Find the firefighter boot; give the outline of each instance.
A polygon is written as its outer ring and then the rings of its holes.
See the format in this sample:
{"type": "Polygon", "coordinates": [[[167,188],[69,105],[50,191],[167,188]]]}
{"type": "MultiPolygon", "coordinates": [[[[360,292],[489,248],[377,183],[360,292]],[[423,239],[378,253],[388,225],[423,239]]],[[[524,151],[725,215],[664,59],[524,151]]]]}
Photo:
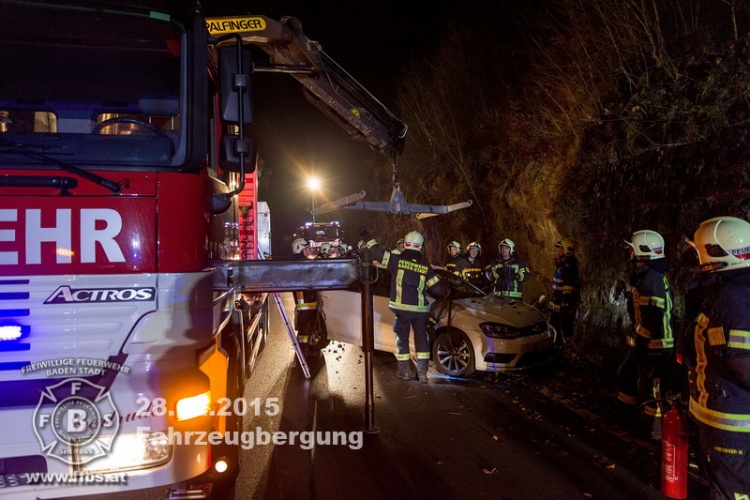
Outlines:
{"type": "Polygon", "coordinates": [[[429,359],[419,359],[417,362],[417,367],[419,382],[424,384],[428,383],[427,373],[429,365],[429,359]]]}
{"type": "Polygon", "coordinates": [[[410,361],[398,361],[398,372],[397,376],[401,379],[407,381],[411,379],[410,370],[410,361]]]}

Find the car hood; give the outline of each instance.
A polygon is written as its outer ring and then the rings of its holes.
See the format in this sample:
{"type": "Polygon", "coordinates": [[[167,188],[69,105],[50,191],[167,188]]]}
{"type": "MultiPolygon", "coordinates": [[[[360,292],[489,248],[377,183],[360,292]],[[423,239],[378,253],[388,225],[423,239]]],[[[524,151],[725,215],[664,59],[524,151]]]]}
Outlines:
{"type": "Polygon", "coordinates": [[[525,303],[519,301],[502,298],[498,298],[491,295],[483,297],[476,297],[461,299],[453,301],[453,310],[454,314],[460,308],[466,309],[468,313],[480,320],[499,323],[514,327],[519,329],[545,321],[544,315],[537,309],[525,303]]]}

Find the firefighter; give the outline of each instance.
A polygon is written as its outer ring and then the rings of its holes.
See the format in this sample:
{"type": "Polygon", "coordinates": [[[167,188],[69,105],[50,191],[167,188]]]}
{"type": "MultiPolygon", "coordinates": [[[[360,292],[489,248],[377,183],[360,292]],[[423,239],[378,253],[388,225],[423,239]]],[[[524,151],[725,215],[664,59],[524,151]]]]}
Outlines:
{"type": "Polygon", "coordinates": [[[574,331],[574,324],[577,310],[580,299],[580,287],[578,262],[575,256],[575,249],[571,240],[563,239],[554,244],[557,251],[555,262],[556,268],[553,279],[551,299],[549,303],[550,315],[550,322],[560,335],[567,340],[572,338],[574,331]]]}
{"type": "Polygon", "coordinates": [[[338,253],[339,257],[345,258],[349,257],[350,249],[350,248],[346,243],[342,242],[341,243],[338,248],[338,253]]]}
{"type": "Polygon", "coordinates": [[[326,242],[322,244],[321,244],[319,252],[317,258],[326,259],[331,258],[331,252],[333,247],[332,247],[331,243],[326,242]]]}
{"type": "Polygon", "coordinates": [[[427,375],[430,355],[430,342],[427,329],[428,314],[430,305],[425,294],[428,289],[433,296],[440,297],[447,295],[447,290],[434,270],[422,254],[423,237],[418,231],[411,231],[404,238],[404,251],[398,254],[393,251],[380,249],[379,245],[370,235],[366,228],[360,227],[360,233],[368,247],[372,249],[374,259],[382,263],[391,273],[390,297],[389,308],[395,315],[394,331],[397,338],[398,377],[403,380],[410,380],[410,329],[414,329],[414,345],[416,350],[418,379],[420,383],[428,383],[427,375]]]}
{"type": "Polygon", "coordinates": [[[402,238],[397,241],[396,248],[390,251],[394,254],[398,254],[397,255],[404,251],[405,247],[404,239],[402,238]]]}
{"type": "Polygon", "coordinates": [[[714,274],[717,279],[711,280],[698,314],[684,333],[681,345],[684,362],[687,367],[690,387],[690,413],[697,423],[701,455],[705,463],[713,498],[742,499],[750,498],[750,222],[733,217],[716,217],[702,222],[689,243],[696,249],[702,275],[714,274]]]}
{"type": "Polygon", "coordinates": [[[493,291],[496,297],[505,297],[518,300],[522,300],[522,290],[523,282],[527,280],[531,272],[516,254],[515,249],[515,243],[511,240],[505,237],[498,245],[499,256],[492,263],[487,266],[486,270],[493,282],[493,291]]]}
{"type": "Polygon", "coordinates": [[[638,431],[655,440],[661,439],[661,396],[669,389],[666,377],[674,360],[674,345],[672,322],[673,297],[666,274],[669,265],[664,253],[664,240],[660,234],[651,230],[640,230],[633,233],[631,240],[625,242],[629,249],[631,265],[627,274],[630,289],[627,306],[631,324],[631,330],[626,339],[628,347],[626,355],[618,370],[618,400],[626,415],[635,416],[638,431]],[[634,415],[639,404],[641,412],[634,415]]]}
{"type": "Polygon", "coordinates": [[[448,260],[444,266],[446,270],[460,276],[462,271],[466,266],[467,263],[465,259],[461,254],[461,247],[460,243],[454,240],[449,243],[448,248],[449,255],[448,260]]]}
{"type": "MultiPolygon", "coordinates": [[[[295,304],[294,327],[297,332],[297,338],[299,343],[304,346],[308,344],[310,335],[310,331],[313,327],[318,313],[318,295],[317,291],[311,290],[302,290],[292,292],[294,297],[295,304]]],[[[297,238],[292,243],[292,259],[316,259],[314,249],[306,239],[302,238],[297,238]]]]}
{"type": "Polygon", "coordinates": [[[470,243],[464,256],[465,263],[463,269],[460,271],[460,275],[466,280],[478,287],[483,289],[486,285],[484,279],[482,262],[481,258],[482,250],[481,245],[476,241],[470,243]]]}

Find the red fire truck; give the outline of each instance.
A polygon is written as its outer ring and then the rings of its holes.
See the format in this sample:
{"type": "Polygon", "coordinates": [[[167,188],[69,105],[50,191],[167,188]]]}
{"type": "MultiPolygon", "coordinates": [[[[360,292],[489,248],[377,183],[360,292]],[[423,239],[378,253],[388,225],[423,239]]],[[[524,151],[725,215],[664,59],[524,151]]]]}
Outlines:
{"type": "Polygon", "coordinates": [[[304,35],[297,19],[275,21],[263,16],[205,19],[192,1],[0,0],[0,410],[0,489],[7,498],[64,497],[170,485],[173,498],[223,495],[232,487],[240,465],[239,442],[226,439],[248,415],[274,411],[274,406],[258,408],[242,398],[245,381],[262,345],[268,327],[268,291],[342,285],[356,278],[356,268],[347,262],[252,261],[271,250],[263,247],[257,231],[269,213],[257,200],[254,141],[248,132],[253,112],[252,74],[262,71],[289,73],[301,83],[308,97],[356,137],[394,158],[402,151],[406,127],[304,35]]]}

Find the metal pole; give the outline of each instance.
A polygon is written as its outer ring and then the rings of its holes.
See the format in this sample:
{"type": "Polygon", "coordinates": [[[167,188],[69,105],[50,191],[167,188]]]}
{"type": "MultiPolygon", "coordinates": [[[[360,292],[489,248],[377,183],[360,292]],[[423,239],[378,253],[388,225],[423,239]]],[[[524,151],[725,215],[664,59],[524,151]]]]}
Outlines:
{"type": "Polygon", "coordinates": [[[375,411],[374,406],[373,373],[374,331],[373,300],[371,275],[373,267],[372,250],[364,247],[360,252],[361,276],[362,329],[363,349],[365,360],[365,383],[366,387],[365,414],[365,432],[371,434],[378,433],[379,429],[374,425],[375,411]]]}
{"type": "Polygon", "coordinates": [[[314,189],[311,193],[312,203],[312,211],[311,209],[312,220],[313,226],[315,223],[315,192],[314,189]]]}

